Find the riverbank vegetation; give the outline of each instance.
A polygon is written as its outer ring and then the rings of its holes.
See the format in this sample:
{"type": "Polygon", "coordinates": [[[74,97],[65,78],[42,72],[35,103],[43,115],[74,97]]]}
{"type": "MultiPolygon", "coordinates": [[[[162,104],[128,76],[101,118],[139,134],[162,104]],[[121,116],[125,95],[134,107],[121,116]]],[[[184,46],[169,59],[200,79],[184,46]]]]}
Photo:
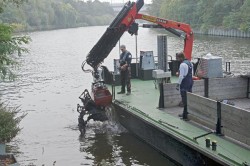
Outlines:
{"type": "Polygon", "coordinates": [[[14,36],[13,34],[13,30],[14,30],[13,26],[6,24],[0,24],[0,80],[6,80],[4,79],[12,80],[15,78],[15,74],[12,71],[12,69],[18,65],[16,60],[22,53],[27,52],[28,52],[28,50],[24,45],[29,43],[31,41],[30,37],[26,36],[14,36]]]}
{"type": "MultiPolygon", "coordinates": [[[[29,50],[22,45],[29,44],[30,40],[31,39],[27,36],[21,36],[13,35],[13,26],[6,24],[0,23],[0,80],[1,82],[7,79],[8,80],[13,80],[15,75],[11,70],[12,67],[16,67],[17,63],[16,59],[23,53],[28,51],[29,50]]],[[[0,143],[3,143],[11,141],[19,132],[21,130],[19,126],[20,121],[24,118],[24,114],[20,115],[20,110],[17,108],[12,108],[7,105],[7,104],[0,102],[0,143]]],[[[19,6],[24,0],[6,0],[4,1],[0,1],[0,14],[5,11],[5,7],[10,3],[15,6],[19,6]]]]}
{"type": "MultiPolygon", "coordinates": [[[[0,81],[2,81],[6,79],[11,80],[13,80],[15,75],[13,73],[11,69],[17,66],[17,62],[16,59],[23,53],[27,53],[28,49],[25,47],[31,40],[29,36],[25,36],[15,35],[13,34],[16,27],[13,25],[6,23],[0,23],[0,81]]],[[[26,0],[3,0],[5,1],[0,1],[0,15],[5,12],[5,8],[10,5],[10,4],[16,8],[24,2],[26,0]]]]}
{"type": "MultiPolygon", "coordinates": [[[[103,25],[109,25],[115,16],[115,12],[114,11],[108,2],[101,2],[98,0],[85,0],[87,1],[78,0],[8,0],[10,1],[18,3],[25,1],[19,8],[10,3],[4,7],[4,12],[0,14],[0,23],[6,23],[14,25],[21,31],[45,30],[54,29],[67,28],[84,26],[103,25]]],[[[193,29],[198,29],[205,32],[212,28],[237,29],[246,32],[250,32],[250,6],[250,0],[171,0],[152,0],[152,3],[149,7],[149,14],[152,15],[168,19],[187,23],[191,25],[193,29]]]]}
{"type": "Polygon", "coordinates": [[[93,1],[89,1],[67,0],[26,0],[22,5],[17,8],[16,6],[10,3],[4,7],[4,12],[0,16],[0,23],[6,23],[14,25],[20,30],[23,31],[44,30],[53,29],[68,28],[84,26],[103,25],[108,25],[113,20],[114,16],[114,12],[111,6],[106,2],[101,2],[97,0],[93,1]]]}
{"type": "Polygon", "coordinates": [[[213,28],[236,29],[240,30],[244,32],[250,32],[250,0],[153,0],[152,4],[149,10],[150,14],[153,15],[171,20],[188,23],[194,28],[200,29],[204,32],[211,28],[213,28]]]}
{"type": "Polygon", "coordinates": [[[4,143],[9,142],[19,133],[21,129],[19,126],[19,124],[21,121],[26,115],[27,114],[17,115],[20,113],[20,109],[16,108],[12,108],[3,103],[0,103],[0,143],[4,143]]]}

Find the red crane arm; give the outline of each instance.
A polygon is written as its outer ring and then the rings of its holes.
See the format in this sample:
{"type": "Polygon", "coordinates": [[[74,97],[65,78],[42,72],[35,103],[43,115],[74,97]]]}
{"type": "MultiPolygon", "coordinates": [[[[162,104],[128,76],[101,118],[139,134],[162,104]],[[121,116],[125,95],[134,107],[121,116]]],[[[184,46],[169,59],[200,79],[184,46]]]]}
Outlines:
{"type": "Polygon", "coordinates": [[[136,5],[135,2],[127,14],[126,17],[123,18],[120,24],[121,25],[125,26],[123,25],[125,25],[126,29],[126,31],[135,20],[136,15],[138,14],[138,10],[136,5]]]}
{"type": "Polygon", "coordinates": [[[152,16],[142,14],[138,13],[135,18],[136,19],[140,19],[144,20],[160,25],[165,28],[171,28],[183,31],[186,35],[184,41],[184,51],[183,51],[185,54],[187,59],[190,60],[191,60],[192,56],[192,52],[194,37],[193,32],[190,26],[190,25],[183,23],[170,20],[168,20],[152,16]]]}

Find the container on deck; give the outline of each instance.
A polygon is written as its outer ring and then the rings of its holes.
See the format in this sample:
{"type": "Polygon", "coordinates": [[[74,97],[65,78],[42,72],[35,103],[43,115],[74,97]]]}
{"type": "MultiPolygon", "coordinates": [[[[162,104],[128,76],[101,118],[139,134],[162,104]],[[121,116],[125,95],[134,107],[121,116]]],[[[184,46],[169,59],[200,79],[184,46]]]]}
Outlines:
{"type": "Polygon", "coordinates": [[[198,77],[203,78],[210,78],[223,77],[222,62],[222,57],[217,56],[213,56],[213,55],[209,53],[210,54],[208,54],[200,59],[199,65],[198,65],[196,73],[198,77]]]}

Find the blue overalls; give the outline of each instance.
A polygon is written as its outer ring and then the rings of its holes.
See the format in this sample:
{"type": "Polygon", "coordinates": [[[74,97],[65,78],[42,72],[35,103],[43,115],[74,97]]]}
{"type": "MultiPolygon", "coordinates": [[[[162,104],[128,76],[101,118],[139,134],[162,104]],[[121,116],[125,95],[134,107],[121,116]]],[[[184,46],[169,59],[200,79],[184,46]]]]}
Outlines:
{"type": "Polygon", "coordinates": [[[192,66],[191,62],[187,61],[189,60],[185,60],[181,63],[186,63],[188,66],[188,72],[187,74],[183,79],[180,86],[180,90],[181,92],[184,91],[188,92],[192,92],[193,81],[192,78],[192,66]]]}
{"type": "Polygon", "coordinates": [[[187,119],[187,92],[192,92],[193,81],[192,76],[192,65],[190,61],[186,60],[185,60],[181,63],[186,63],[188,66],[188,72],[187,74],[183,79],[180,85],[180,92],[182,99],[183,104],[184,106],[183,115],[183,119],[187,119]]]}

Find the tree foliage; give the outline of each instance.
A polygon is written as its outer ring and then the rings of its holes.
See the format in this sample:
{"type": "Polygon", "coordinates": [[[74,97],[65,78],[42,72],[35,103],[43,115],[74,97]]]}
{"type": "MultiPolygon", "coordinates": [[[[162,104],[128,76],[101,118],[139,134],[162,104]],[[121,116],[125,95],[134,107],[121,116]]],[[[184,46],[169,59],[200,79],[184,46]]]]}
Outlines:
{"type": "Polygon", "coordinates": [[[1,0],[0,3],[0,13],[3,12],[5,6],[11,3],[18,6],[24,2],[24,1],[28,1],[26,0],[1,0]]]}
{"type": "Polygon", "coordinates": [[[250,0],[246,0],[241,2],[242,5],[241,6],[238,10],[234,10],[230,12],[230,15],[226,16],[224,20],[223,21],[223,25],[228,28],[237,28],[243,31],[250,31],[250,0]]]}
{"type": "Polygon", "coordinates": [[[6,78],[7,75],[9,80],[14,78],[14,75],[10,68],[17,65],[16,59],[16,55],[20,56],[22,53],[27,52],[28,52],[27,48],[24,47],[23,44],[28,44],[30,40],[31,39],[27,36],[14,36],[12,35],[13,29],[14,28],[9,25],[4,24],[0,24],[0,77],[2,80],[6,78]]]}
{"type": "Polygon", "coordinates": [[[0,143],[10,142],[11,140],[12,139],[19,133],[21,129],[19,126],[20,121],[27,115],[25,114],[24,114],[20,116],[16,115],[21,112],[20,111],[18,108],[11,108],[7,106],[3,103],[0,103],[0,143]]]}
{"type": "MultiPolygon", "coordinates": [[[[8,24],[4,24],[0,23],[0,79],[4,79],[8,74],[10,80],[14,75],[9,68],[11,66],[16,66],[17,64],[15,55],[19,56],[24,52],[28,52],[27,48],[23,47],[23,44],[28,44],[30,40],[30,38],[26,36],[14,36],[13,33],[13,29],[14,27],[8,24]]],[[[20,131],[19,124],[21,120],[26,116],[24,115],[18,115],[20,111],[18,108],[11,108],[4,104],[5,103],[0,103],[0,143],[5,143],[11,141],[20,131]]],[[[8,3],[16,4],[17,6],[24,1],[22,0],[2,0],[4,1],[0,1],[0,13],[3,12],[4,8],[8,6],[8,3]]]]}
{"type": "Polygon", "coordinates": [[[88,2],[73,0],[33,0],[22,4],[19,8],[13,7],[13,4],[5,5],[5,10],[0,16],[0,22],[14,24],[12,23],[24,25],[25,28],[22,30],[40,30],[49,29],[64,28],[84,26],[99,25],[106,25],[110,23],[114,17],[114,12],[111,6],[106,2],[101,2],[97,0],[93,1],[86,1],[88,2]]]}
{"type": "Polygon", "coordinates": [[[153,0],[152,6],[150,8],[150,13],[157,16],[190,24],[193,28],[200,28],[205,30],[211,27],[219,27],[233,29],[239,29],[243,31],[250,31],[250,0],[153,0]]]}

